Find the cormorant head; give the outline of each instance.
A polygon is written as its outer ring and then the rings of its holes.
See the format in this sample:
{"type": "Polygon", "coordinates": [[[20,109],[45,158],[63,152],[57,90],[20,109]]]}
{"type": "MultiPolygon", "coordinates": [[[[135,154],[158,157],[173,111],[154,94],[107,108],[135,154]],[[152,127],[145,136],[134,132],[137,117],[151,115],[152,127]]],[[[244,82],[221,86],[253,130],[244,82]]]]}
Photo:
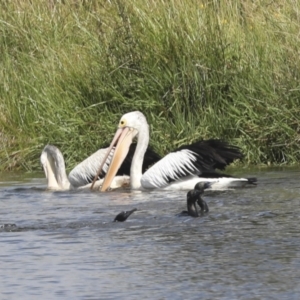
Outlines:
{"type": "Polygon", "coordinates": [[[210,188],[211,186],[211,182],[199,182],[195,185],[194,190],[198,190],[199,191],[204,192],[204,190],[210,188]]]}

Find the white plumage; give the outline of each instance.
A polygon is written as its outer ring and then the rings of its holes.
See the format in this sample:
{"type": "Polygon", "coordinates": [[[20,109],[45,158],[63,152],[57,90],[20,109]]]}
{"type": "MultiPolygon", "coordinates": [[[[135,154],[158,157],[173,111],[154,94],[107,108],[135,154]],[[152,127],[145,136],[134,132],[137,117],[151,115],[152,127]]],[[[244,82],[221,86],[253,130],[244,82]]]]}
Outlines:
{"type": "Polygon", "coordinates": [[[130,172],[130,185],[132,189],[152,189],[156,188],[171,189],[182,189],[189,190],[194,188],[195,184],[201,181],[212,182],[211,189],[221,189],[247,185],[257,182],[255,178],[235,178],[217,173],[216,168],[223,169],[234,160],[243,156],[237,147],[229,145],[225,142],[218,140],[211,140],[198,142],[181,148],[167,155],[142,174],[142,164],[149,141],[149,127],[145,117],[141,112],[135,111],[123,115],[119,123],[119,128],[107,152],[107,158],[111,150],[115,146],[115,151],[101,189],[103,191],[110,187],[121,163],[126,154],[133,139],[137,136],[137,146],[132,160],[130,172]]]}
{"type": "Polygon", "coordinates": [[[194,175],[200,172],[199,171],[194,164],[196,158],[191,150],[183,150],[178,152],[169,153],[144,173],[141,179],[141,183],[142,187],[151,189],[158,188],[163,188],[169,185],[170,181],[176,181],[181,178],[180,174],[190,175],[194,175]]]}
{"type": "MultiPolygon", "coordinates": [[[[47,181],[47,189],[53,190],[87,189],[91,187],[91,180],[95,175],[107,152],[108,148],[101,149],[96,152],[79,164],[70,172],[68,177],[66,173],[65,164],[63,156],[60,150],[56,147],[52,145],[46,145],[43,150],[40,159],[47,181]]],[[[129,184],[129,176],[116,176],[116,178],[113,182],[111,188],[117,188],[129,184]]],[[[114,152],[113,148],[109,153],[108,158],[104,161],[103,169],[106,173],[112,156],[114,152]]],[[[104,179],[99,179],[94,186],[94,189],[99,189],[104,179]]]]}
{"type": "MultiPolygon", "coordinates": [[[[86,184],[91,181],[97,172],[99,168],[99,167],[103,160],[107,151],[108,151],[108,148],[104,148],[97,151],[80,163],[70,171],[68,178],[73,187],[77,188],[86,184]]],[[[108,169],[109,164],[114,153],[114,149],[112,149],[109,153],[109,155],[104,164],[102,170],[106,173],[108,169]]]]}

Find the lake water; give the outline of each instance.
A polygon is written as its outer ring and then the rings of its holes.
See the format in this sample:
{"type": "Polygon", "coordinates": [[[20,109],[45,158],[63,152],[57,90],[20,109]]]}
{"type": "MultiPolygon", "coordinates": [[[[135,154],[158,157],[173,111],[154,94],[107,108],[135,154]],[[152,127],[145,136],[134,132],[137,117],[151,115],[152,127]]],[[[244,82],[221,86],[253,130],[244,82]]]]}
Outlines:
{"type": "Polygon", "coordinates": [[[155,191],[147,192],[116,191],[105,193],[97,193],[88,191],[74,192],[45,192],[46,180],[39,175],[0,174],[0,255],[1,259],[0,278],[0,299],[208,299],[300,299],[300,169],[265,169],[240,172],[242,176],[258,176],[258,187],[203,195],[211,210],[207,215],[197,218],[175,216],[186,208],[186,192],[155,191]],[[120,211],[138,209],[125,223],[115,223],[111,222],[120,211]]]}

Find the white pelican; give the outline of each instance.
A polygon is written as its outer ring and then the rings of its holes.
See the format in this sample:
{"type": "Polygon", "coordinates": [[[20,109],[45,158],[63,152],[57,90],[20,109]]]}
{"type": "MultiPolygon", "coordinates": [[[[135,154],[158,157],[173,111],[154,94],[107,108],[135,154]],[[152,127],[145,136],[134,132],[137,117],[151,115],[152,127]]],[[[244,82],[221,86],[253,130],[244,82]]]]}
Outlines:
{"type": "Polygon", "coordinates": [[[111,183],[128,151],[129,146],[134,138],[137,137],[137,146],[132,160],[130,172],[130,185],[132,189],[174,189],[189,190],[193,189],[196,183],[203,181],[212,183],[210,189],[223,189],[243,186],[256,183],[256,178],[235,178],[230,176],[217,173],[215,169],[223,169],[236,159],[244,157],[238,148],[220,140],[213,140],[201,141],[187,146],[183,146],[165,156],[143,174],[142,169],[143,158],[149,142],[149,127],[145,117],[140,111],[135,111],[123,115],[120,120],[117,131],[107,153],[108,156],[112,148],[116,145],[115,151],[105,178],[100,191],[105,191],[110,187],[111,183]]]}
{"type": "MultiPolygon", "coordinates": [[[[97,180],[94,189],[99,189],[104,179],[102,179],[107,171],[109,163],[114,152],[114,149],[108,152],[107,158],[103,161],[105,154],[107,154],[108,148],[104,148],[99,150],[77,165],[67,176],[65,166],[65,162],[61,151],[56,147],[52,145],[46,145],[43,150],[40,159],[44,172],[48,182],[48,189],[55,190],[64,190],[90,188],[92,179],[94,178],[101,163],[104,162],[104,163],[101,169],[103,173],[99,178],[97,174],[97,180]]],[[[136,147],[134,143],[118,173],[118,175],[112,184],[111,188],[117,188],[123,186],[129,185],[129,177],[131,160],[136,147]]],[[[160,159],[160,158],[155,152],[148,148],[146,154],[146,159],[143,168],[145,169],[160,159]]]]}

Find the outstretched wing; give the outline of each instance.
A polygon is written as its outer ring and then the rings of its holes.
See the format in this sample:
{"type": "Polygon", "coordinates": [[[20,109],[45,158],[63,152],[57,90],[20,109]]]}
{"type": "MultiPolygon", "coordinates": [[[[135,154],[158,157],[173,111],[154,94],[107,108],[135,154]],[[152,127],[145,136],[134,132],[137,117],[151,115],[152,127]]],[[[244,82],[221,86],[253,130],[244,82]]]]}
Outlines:
{"type": "Polygon", "coordinates": [[[202,174],[208,174],[212,178],[215,173],[216,177],[220,176],[214,169],[226,169],[224,168],[236,159],[244,157],[243,156],[239,148],[231,145],[221,140],[209,140],[205,141],[199,141],[190,145],[181,146],[181,147],[170,153],[160,160],[142,175],[141,183],[144,188],[162,188],[169,184],[170,182],[175,181],[187,176],[193,175],[198,176],[202,174]]]}
{"type": "MultiPolygon", "coordinates": [[[[71,171],[68,176],[70,182],[72,186],[77,187],[83,186],[89,183],[91,183],[96,175],[99,168],[108,150],[108,148],[104,148],[97,151],[80,163],[74,168],[71,171]]],[[[106,173],[112,157],[114,152],[114,149],[112,149],[103,167],[102,171],[106,173]]],[[[101,178],[104,176],[102,175],[99,177],[101,178]]]]}
{"type": "Polygon", "coordinates": [[[242,159],[244,155],[242,153],[240,148],[229,144],[225,141],[218,139],[211,139],[207,140],[198,141],[194,143],[189,145],[185,145],[180,147],[173,152],[180,151],[184,149],[192,150],[197,156],[197,162],[199,169],[200,167],[201,172],[210,171],[217,169],[223,170],[236,159],[242,159]]]}
{"type": "MultiPolygon", "coordinates": [[[[104,148],[99,150],[77,165],[70,173],[68,177],[71,184],[75,187],[80,187],[92,182],[97,173],[102,162],[107,152],[108,148],[104,148]]],[[[136,144],[132,144],[126,157],[117,173],[118,176],[126,175],[130,176],[130,169],[133,156],[136,148],[136,144]]],[[[158,161],[161,157],[150,148],[148,148],[145,154],[145,158],[143,164],[143,172],[147,169],[152,165],[158,161]]],[[[108,169],[111,159],[114,153],[114,147],[110,153],[102,169],[102,172],[98,179],[104,178],[108,169]]]]}

